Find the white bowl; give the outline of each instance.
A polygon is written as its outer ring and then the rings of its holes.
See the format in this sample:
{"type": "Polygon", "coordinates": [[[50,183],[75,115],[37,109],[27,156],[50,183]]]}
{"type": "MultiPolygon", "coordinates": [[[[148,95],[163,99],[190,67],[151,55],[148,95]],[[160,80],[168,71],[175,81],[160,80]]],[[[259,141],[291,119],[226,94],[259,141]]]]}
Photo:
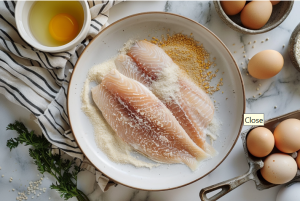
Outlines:
{"type": "Polygon", "coordinates": [[[39,42],[36,39],[31,32],[30,28],[29,27],[28,18],[32,5],[36,2],[34,1],[18,1],[16,6],[15,13],[15,17],[17,28],[21,36],[27,43],[31,45],[35,48],[42,51],[47,52],[60,52],[69,50],[73,48],[77,45],[82,41],[84,40],[87,35],[88,31],[90,27],[91,17],[89,9],[89,7],[86,0],[84,1],[78,1],[81,3],[84,13],[84,22],[81,30],[79,34],[70,42],[64,45],[60,46],[51,47],[43,45],[39,42]]]}
{"type": "MultiPolygon", "coordinates": [[[[237,140],[243,124],[243,115],[245,111],[245,97],[243,81],[237,65],[233,57],[230,52],[218,37],[202,25],[190,19],[175,14],[160,12],[150,12],[148,13],[141,13],[124,18],[112,24],[100,32],[86,48],[79,58],[72,74],[69,86],[68,95],[68,112],[73,133],[82,151],[95,167],[107,176],[118,183],[137,189],[150,190],[167,190],[180,187],[189,184],[202,178],[211,172],[222,163],[231,151],[237,140]],[[94,132],[93,127],[89,119],[82,110],[82,102],[80,96],[89,70],[95,65],[103,62],[113,57],[128,39],[149,39],[153,36],[160,38],[162,34],[173,33],[193,34],[194,38],[202,43],[203,45],[210,54],[211,58],[216,57],[216,61],[217,66],[213,69],[219,69],[216,79],[211,82],[216,85],[222,76],[224,85],[222,86],[220,91],[213,94],[212,99],[218,103],[218,109],[214,114],[222,123],[219,138],[215,141],[214,146],[219,153],[216,157],[203,163],[198,169],[193,172],[186,166],[182,164],[163,164],[156,168],[150,170],[146,168],[136,168],[132,165],[115,163],[108,158],[105,153],[98,148],[95,142],[94,132]]],[[[147,161],[147,159],[140,154],[139,159],[147,161]]]]}

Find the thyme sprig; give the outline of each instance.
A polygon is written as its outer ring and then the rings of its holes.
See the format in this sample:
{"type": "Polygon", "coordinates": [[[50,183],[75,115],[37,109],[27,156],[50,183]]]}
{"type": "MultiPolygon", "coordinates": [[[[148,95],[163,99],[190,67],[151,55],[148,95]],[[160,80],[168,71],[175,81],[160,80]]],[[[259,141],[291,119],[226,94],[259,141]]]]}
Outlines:
{"type": "Polygon", "coordinates": [[[7,141],[7,146],[11,150],[15,148],[20,144],[24,144],[26,146],[32,146],[29,149],[29,154],[32,158],[34,162],[37,166],[38,171],[42,174],[46,172],[54,176],[56,180],[55,184],[51,183],[53,184],[49,187],[58,191],[63,199],[67,200],[73,197],[76,197],[78,201],[89,201],[89,198],[81,191],[77,187],[77,176],[81,169],[76,165],[74,160],[62,159],[60,155],[52,154],[51,149],[51,144],[43,135],[39,136],[34,133],[34,131],[29,132],[25,125],[21,122],[17,121],[16,122],[7,126],[7,130],[14,130],[20,135],[7,141]]]}

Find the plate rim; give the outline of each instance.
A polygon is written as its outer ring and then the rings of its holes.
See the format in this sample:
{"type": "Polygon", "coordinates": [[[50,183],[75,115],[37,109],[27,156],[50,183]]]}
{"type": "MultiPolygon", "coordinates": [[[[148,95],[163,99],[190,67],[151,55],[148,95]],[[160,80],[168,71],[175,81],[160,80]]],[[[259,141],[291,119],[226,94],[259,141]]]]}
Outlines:
{"type": "Polygon", "coordinates": [[[73,129],[71,119],[69,113],[69,94],[70,88],[72,81],[73,75],[78,63],[82,56],[88,48],[94,41],[97,37],[98,37],[109,28],[114,25],[123,21],[129,18],[141,15],[150,14],[161,14],[170,15],[182,18],[190,21],[203,28],[207,31],[221,43],[221,44],[229,54],[232,59],[234,63],[239,76],[242,87],[243,101],[243,114],[245,114],[246,105],[245,90],[243,79],[241,73],[235,60],[233,56],[227,47],[217,35],[216,35],[210,30],[203,25],[194,20],[191,19],[184,16],[173,13],[166,12],[160,11],[155,11],[151,12],[142,12],[130,15],[120,19],[112,23],[100,31],[89,43],[85,48],[77,60],[72,72],[69,83],[68,87],[67,102],[67,111],[71,130],[75,139],[75,140],[83,154],[90,163],[100,172],[112,181],[118,184],[134,189],[148,191],[164,191],[176,189],[189,185],[205,177],[212,172],[219,166],[221,165],[231,152],[237,142],[243,127],[243,121],[242,119],[240,127],[238,133],[238,134],[233,144],[226,155],[224,157],[217,165],[208,172],[202,176],[190,182],[180,186],[175,187],[156,190],[139,188],[133,187],[129,185],[119,182],[103,173],[97,166],[95,166],[93,162],[86,156],[77,139],[73,129]]]}

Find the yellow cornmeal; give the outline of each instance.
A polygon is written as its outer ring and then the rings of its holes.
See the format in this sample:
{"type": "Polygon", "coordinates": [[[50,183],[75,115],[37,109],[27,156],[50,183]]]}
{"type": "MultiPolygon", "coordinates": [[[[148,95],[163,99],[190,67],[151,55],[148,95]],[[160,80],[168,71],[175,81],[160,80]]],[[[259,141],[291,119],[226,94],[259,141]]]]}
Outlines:
{"type": "Polygon", "coordinates": [[[213,62],[217,59],[213,57],[213,61],[210,60],[210,55],[201,44],[192,37],[192,33],[190,36],[179,33],[172,35],[167,34],[167,38],[163,34],[161,40],[154,37],[149,41],[155,44],[162,48],[172,59],[175,63],[189,75],[194,81],[199,86],[205,90],[207,94],[212,94],[220,89],[223,84],[223,79],[221,78],[219,82],[216,86],[211,86],[210,81],[215,77],[219,70],[212,70],[211,68],[217,65],[213,62]]]}

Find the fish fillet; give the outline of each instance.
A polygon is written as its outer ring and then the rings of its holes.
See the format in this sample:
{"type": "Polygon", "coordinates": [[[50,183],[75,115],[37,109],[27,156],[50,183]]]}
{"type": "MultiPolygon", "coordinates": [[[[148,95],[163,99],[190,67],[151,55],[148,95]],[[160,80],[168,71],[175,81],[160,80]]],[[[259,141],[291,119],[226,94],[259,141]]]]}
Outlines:
{"type": "Polygon", "coordinates": [[[106,120],[113,129],[125,142],[129,144],[136,150],[147,156],[152,160],[167,163],[184,163],[193,170],[197,169],[198,162],[210,156],[193,142],[172,114],[162,102],[148,89],[142,84],[123,75],[114,69],[108,74],[104,78],[100,84],[92,89],[92,96],[94,101],[102,113],[106,120]]]}
{"type": "MultiPolygon", "coordinates": [[[[181,74],[178,76],[179,90],[179,95],[171,101],[165,101],[160,97],[161,101],[167,106],[190,137],[195,143],[213,157],[217,153],[211,145],[206,142],[206,138],[205,129],[213,119],[214,113],[214,106],[208,95],[192,81],[188,77],[184,72],[179,70],[181,74]]],[[[162,71],[165,69],[175,65],[179,68],[165,52],[159,47],[146,41],[139,41],[135,44],[134,44],[128,52],[129,56],[125,55],[119,55],[115,62],[118,70],[125,75],[142,83],[151,90],[152,83],[156,82],[162,75],[162,71]]]]}

